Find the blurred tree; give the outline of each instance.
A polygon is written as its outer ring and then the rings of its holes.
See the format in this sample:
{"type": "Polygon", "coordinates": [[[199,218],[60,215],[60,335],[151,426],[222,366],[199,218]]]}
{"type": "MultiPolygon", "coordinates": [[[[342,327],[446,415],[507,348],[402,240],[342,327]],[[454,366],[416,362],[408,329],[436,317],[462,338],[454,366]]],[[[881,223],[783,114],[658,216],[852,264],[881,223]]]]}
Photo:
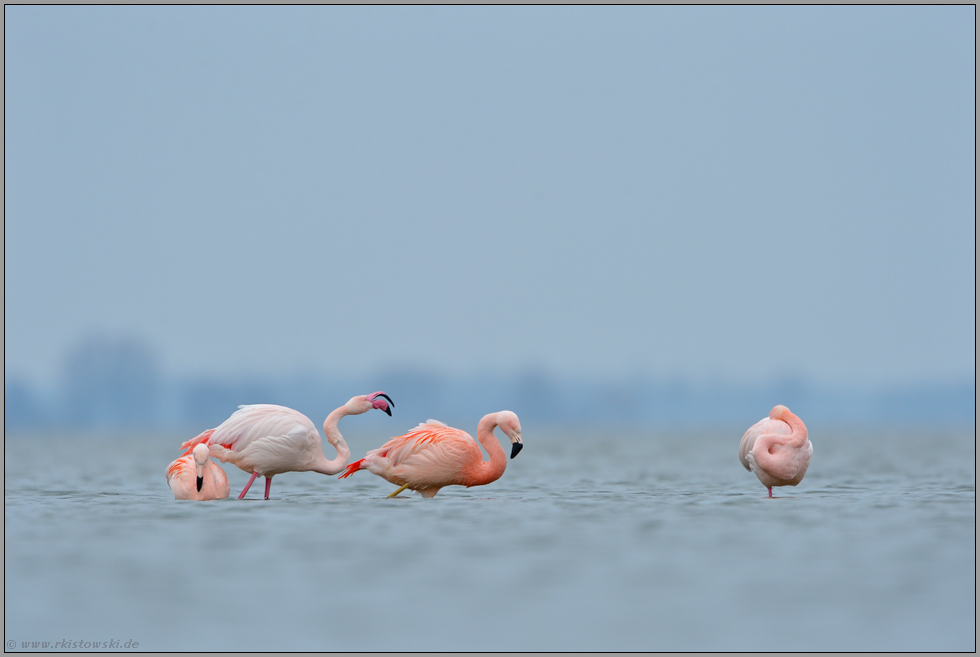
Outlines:
{"type": "Polygon", "coordinates": [[[69,423],[82,427],[125,427],[152,426],[157,421],[158,399],[160,380],[157,363],[151,348],[136,338],[96,335],[83,339],[68,354],[64,367],[64,380],[65,418],[69,423]]]}
{"type": "Polygon", "coordinates": [[[25,427],[37,427],[45,425],[49,419],[45,409],[31,385],[27,381],[17,378],[5,379],[4,414],[4,430],[25,427]]]}

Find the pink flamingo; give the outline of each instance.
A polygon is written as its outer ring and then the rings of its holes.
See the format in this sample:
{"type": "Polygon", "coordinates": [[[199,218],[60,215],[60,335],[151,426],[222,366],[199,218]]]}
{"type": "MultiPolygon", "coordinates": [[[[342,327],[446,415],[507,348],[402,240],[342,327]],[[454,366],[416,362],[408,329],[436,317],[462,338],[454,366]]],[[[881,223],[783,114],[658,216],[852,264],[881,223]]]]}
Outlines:
{"type": "Polygon", "coordinates": [[[741,439],[739,454],[740,461],[746,469],[754,472],[764,486],[768,487],[769,497],[772,498],[772,487],[776,486],[797,485],[803,478],[808,467],[813,450],[812,445],[807,436],[807,430],[803,422],[785,406],[777,405],[771,411],[768,417],[761,420],[748,429],[741,439]]]}
{"type": "Polygon", "coordinates": [[[300,412],[283,406],[263,404],[242,406],[218,427],[207,431],[184,443],[182,448],[208,443],[210,454],[225,462],[230,462],[252,475],[237,499],[242,499],[258,476],[266,476],[264,499],[269,500],[272,477],[281,473],[297,471],[312,471],[327,475],[338,474],[349,461],[350,451],[337,426],[343,416],[362,414],[372,409],[379,409],[391,416],[392,401],[384,392],[377,392],[364,396],[356,396],[329,414],[323,425],[327,440],[337,450],[337,457],[329,461],[323,454],[320,436],[312,421],[300,412]]]}
{"type": "Polygon", "coordinates": [[[203,500],[224,499],[228,497],[230,488],[227,477],[222,468],[209,459],[209,449],[204,445],[198,444],[170,464],[167,469],[167,481],[176,499],[203,500]]]}
{"type": "Polygon", "coordinates": [[[497,426],[508,436],[512,444],[511,458],[515,457],[523,447],[520,422],[516,414],[506,410],[484,416],[478,424],[478,439],[489,455],[489,460],[485,462],[481,451],[471,436],[465,432],[431,419],[406,434],[393,438],[380,448],[368,452],[365,457],[348,465],[340,478],[344,478],[364,468],[400,487],[387,497],[393,497],[409,488],[418,492],[425,498],[433,498],[443,486],[462,485],[468,487],[488,484],[500,478],[505,470],[507,460],[503,449],[493,432],[497,426]]]}

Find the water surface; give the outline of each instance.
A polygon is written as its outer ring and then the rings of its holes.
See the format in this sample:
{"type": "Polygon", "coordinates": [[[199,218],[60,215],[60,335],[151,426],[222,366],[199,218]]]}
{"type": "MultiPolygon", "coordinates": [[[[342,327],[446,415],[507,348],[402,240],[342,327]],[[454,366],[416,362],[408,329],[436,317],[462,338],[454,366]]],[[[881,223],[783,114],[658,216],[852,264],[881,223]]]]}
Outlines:
{"type": "MultiPolygon", "coordinates": [[[[364,471],[342,481],[309,472],[276,476],[270,502],[261,501],[261,480],[245,501],[179,502],[172,499],[163,473],[182,437],[7,436],[5,444],[5,642],[20,652],[25,641],[138,641],[140,650],[668,650],[860,650],[975,651],[975,430],[818,431],[810,427],[815,455],[805,479],[797,488],[777,489],[778,499],[766,500],[766,490],[737,462],[740,428],[695,433],[613,431],[573,434],[525,427],[525,448],[498,482],[478,489],[446,488],[430,501],[408,492],[393,500],[384,497],[396,487],[364,471]]],[[[355,458],[385,437],[348,435],[355,458]]],[[[224,464],[235,497],[248,475],[224,464]]]]}

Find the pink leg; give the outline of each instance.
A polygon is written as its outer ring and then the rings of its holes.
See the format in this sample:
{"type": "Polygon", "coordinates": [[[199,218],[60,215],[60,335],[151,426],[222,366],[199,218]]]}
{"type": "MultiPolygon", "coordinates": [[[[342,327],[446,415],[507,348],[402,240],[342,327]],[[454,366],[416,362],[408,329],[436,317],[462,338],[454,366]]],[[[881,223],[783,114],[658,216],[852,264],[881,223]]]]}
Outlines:
{"type": "Polygon", "coordinates": [[[271,477],[266,477],[265,486],[265,494],[264,499],[268,501],[270,493],[271,485],[271,477]]]}
{"type": "Polygon", "coordinates": [[[772,492],[772,486],[768,487],[768,497],[771,498],[773,497],[772,492]]]}
{"type": "Polygon", "coordinates": [[[253,471],[252,475],[248,482],[238,497],[238,499],[243,499],[250,487],[254,481],[259,475],[259,473],[253,471]]]}

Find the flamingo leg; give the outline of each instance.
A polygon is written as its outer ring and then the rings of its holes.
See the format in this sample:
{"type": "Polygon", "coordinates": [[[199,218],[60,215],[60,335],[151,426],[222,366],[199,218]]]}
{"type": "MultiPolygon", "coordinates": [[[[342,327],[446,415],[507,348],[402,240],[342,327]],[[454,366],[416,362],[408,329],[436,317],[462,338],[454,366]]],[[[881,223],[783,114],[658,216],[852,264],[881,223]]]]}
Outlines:
{"type": "Polygon", "coordinates": [[[238,497],[238,499],[243,499],[255,479],[259,476],[259,472],[253,472],[251,477],[246,485],[238,497]]]}
{"type": "Polygon", "coordinates": [[[405,490],[409,487],[408,484],[402,486],[398,489],[387,496],[389,498],[395,497],[396,496],[405,490]]]}
{"type": "Polygon", "coordinates": [[[266,477],[265,486],[265,490],[264,499],[268,501],[271,487],[271,477],[266,477]]]}
{"type": "Polygon", "coordinates": [[[772,486],[768,487],[768,497],[771,498],[773,497],[772,492],[772,486]]]}

